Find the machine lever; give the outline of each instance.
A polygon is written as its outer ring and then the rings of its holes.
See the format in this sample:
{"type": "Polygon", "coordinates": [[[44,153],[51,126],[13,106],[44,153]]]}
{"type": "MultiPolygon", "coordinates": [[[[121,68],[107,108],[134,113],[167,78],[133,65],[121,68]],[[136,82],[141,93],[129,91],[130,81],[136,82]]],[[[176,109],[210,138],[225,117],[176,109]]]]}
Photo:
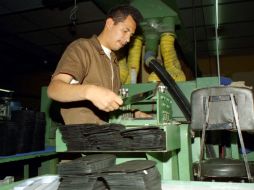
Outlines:
{"type": "Polygon", "coordinates": [[[167,88],[169,93],[170,93],[173,98],[183,113],[187,121],[191,121],[191,108],[190,104],[188,100],[176,83],[172,77],[165,69],[155,58],[153,55],[155,54],[149,50],[145,55],[145,64],[154,71],[167,88]]]}
{"type": "Polygon", "coordinates": [[[139,102],[148,98],[153,95],[154,95],[154,90],[151,90],[147,91],[140,93],[130,96],[123,98],[123,106],[133,104],[139,102]]]}

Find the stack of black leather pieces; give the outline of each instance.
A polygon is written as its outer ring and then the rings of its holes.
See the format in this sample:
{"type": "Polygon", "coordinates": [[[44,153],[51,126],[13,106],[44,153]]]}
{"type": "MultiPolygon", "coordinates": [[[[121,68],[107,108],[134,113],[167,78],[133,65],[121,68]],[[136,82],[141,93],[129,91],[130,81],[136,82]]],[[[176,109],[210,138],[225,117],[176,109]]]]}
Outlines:
{"type": "Polygon", "coordinates": [[[115,161],[116,157],[110,154],[93,154],[95,155],[90,155],[74,160],[64,163],[59,164],[58,170],[61,178],[61,182],[59,186],[58,190],[100,190],[142,190],[161,190],[161,178],[160,174],[155,166],[155,162],[147,160],[136,160],[128,161],[118,165],[115,165],[115,161]]]}
{"type": "Polygon", "coordinates": [[[104,183],[102,179],[101,181],[100,175],[101,171],[106,169],[115,165],[116,158],[114,155],[108,154],[93,154],[95,155],[90,155],[83,157],[64,163],[59,164],[58,168],[58,172],[61,178],[61,182],[59,186],[58,190],[93,190],[103,190],[107,189],[106,183],[104,183]]]}
{"type": "Polygon", "coordinates": [[[66,143],[68,151],[106,151],[122,151],[145,150],[143,151],[152,150],[165,150],[165,131],[156,126],[142,127],[137,127],[130,129],[125,129],[125,126],[118,124],[107,124],[103,125],[89,124],[78,124],[76,125],[63,125],[59,126],[62,136],[64,143],[66,143]]]}
{"type": "Polygon", "coordinates": [[[17,141],[17,137],[18,131],[19,130],[18,126],[16,122],[8,121],[0,121],[0,156],[4,156],[16,154],[17,141]]]}
{"type": "Polygon", "coordinates": [[[140,128],[128,129],[122,132],[121,134],[125,139],[129,139],[129,150],[164,150],[166,145],[165,140],[165,132],[161,129],[157,127],[144,127],[140,128]]]}
{"type": "Polygon", "coordinates": [[[41,112],[37,112],[30,110],[16,110],[12,111],[12,115],[11,120],[6,120],[0,121],[0,155],[4,156],[17,154],[18,153],[24,153],[34,151],[39,151],[45,149],[45,132],[46,126],[45,113],[41,112]]]}
{"type": "Polygon", "coordinates": [[[18,124],[18,132],[19,132],[17,136],[17,153],[22,153],[29,152],[32,150],[32,146],[31,148],[33,137],[32,139],[35,122],[35,112],[31,110],[18,110],[13,112],[12,113],[12,120],[18,124]]]}
{"type": "Polygon", "coordinates": [[[34,129],[33,133],[31,151],[35,151],[44,150],[45,148],[45,138],[46,126],[46,122],[45,113],[43,112],[36,112],[35,117],[34,129]]]}
{"type": "Polygon", "coordinates": [[[59,127],[63,137],[63,141],[67,144],[67,147],[69,151],[73,151],[78,150],[76,151],[85,150],[121,150],[124,145],[123,139],[121,135],[120,136],[120,132],[124,130],[125,128],[123,125],[115,124],[95,125],[97,124],[78,124],[74,125],[64,125],[59,127]]]}
{"type": "Polygon", "coordinates": [[[161,178],[160,174],[155,166],[155,162],[154,161],[146,160],[131,160],[133,161],[128,161],[118,165],[112,167],[102,173],[101,175],[105,180],[111,190],[161,190],[161,178]]]}

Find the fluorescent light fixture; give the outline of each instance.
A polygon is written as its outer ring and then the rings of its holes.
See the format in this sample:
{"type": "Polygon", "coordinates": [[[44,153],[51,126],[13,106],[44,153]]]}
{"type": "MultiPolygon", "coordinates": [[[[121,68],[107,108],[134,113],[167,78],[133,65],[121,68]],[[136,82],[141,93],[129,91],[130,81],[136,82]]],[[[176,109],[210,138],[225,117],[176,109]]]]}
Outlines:
{"type": "Polygon", "coordinates": [[[4,89],[0,89],[0,91],[5,92],[9,92],[7,93],[12,92],[13,92],[15,91],[4,89]]]}

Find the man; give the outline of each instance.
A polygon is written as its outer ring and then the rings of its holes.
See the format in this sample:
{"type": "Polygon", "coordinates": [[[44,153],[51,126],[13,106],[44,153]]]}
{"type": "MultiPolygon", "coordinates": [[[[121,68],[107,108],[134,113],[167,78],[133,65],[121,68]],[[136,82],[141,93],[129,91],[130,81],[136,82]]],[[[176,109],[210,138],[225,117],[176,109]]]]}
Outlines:
{"type": "Polygon", "coordinates": [[[48,96],[52,99],[64,103],[61,108],[61,114],[66,125],[67,124],[73,124],[92,123],[101,124],[106,122],[108,118],[108,112],[116,110],[122,105],[123,101],[119,95],[120,81],[119,70],[116,58],[116,56],[113,51],[119,50],[129,42],[131,37],[135,32],[137,25],[142,18],[142,16],[138,10],[133,7],[126,5],[122,5],[112,9],[108,14],[105,23],[104,28],[98,36],[94,35],[91,39],[79,39],[73,42],[68,46],[59,62],[48,87],[48,96]]]}

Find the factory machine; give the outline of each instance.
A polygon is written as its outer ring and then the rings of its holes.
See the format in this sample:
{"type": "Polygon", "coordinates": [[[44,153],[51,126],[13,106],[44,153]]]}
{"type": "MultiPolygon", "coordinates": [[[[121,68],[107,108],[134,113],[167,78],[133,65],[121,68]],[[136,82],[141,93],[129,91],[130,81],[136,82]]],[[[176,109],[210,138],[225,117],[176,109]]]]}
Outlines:
{"type": "MultiPolygon", "coordinates": [[[[193,92],[198,89],[220,86],[220,82],[218,77],[207,77],[197,78],[188,82],[184,73],[181,68],[174,46],[174,42],[176,38],[182,49],[185,57],[189,62],[189,67],[195,68],[192,49],[188,43],[184,34],[184,28],[178,15],[175,1],[147,0],[145,4],[142,0],[134,0],[129,2],[141,11],[144,17],[144,21],[141,24],[143,35],[134,37],[131,43],[127,57],[119,61],[121,80],[124,85],[120,91],[124,104],[121,109],[112,113],[110,119],[111,124],[120,124],[126,127],[128,131],[147,129],[155,127],[163,131],[161,146],[157,147],[146,147],[142,148],[133,146],[131,148],[107,149],[102,149],[70,150],[59,129],[56,132],[56,152],[78,152],[95,153],[110,152],[117,155],[117,163],[121,163],[127,160],[140,159],[156,161],[156,166],[160,172],[162,181],[166,188],[189,188],[190,186],[194,188],[221,188],[222,184],[227,186],[227,188],[250,189],[254,187],[253,183],[236,183],[239,182],[253,182],[253,157],[252,153],[240,155],[239,152],[237,136],[230,134],[233,140],[230,140],[229,145],[224,151],[228,153],[226,157],[230,154],[234,158],[241,160],[240,166],[245,169],[236,169],[236,173],[245,173],[234,184],[228,183],[225,175],[229,175],[234,169],[235,163],[228,162],[229,167],[219,161],[218,165],[222,166],[222,169],[217,169],[216,160],[207,167],[203,167],[201,158],[203,159],[205,143],[201,132],[195,132],[191,129],[192,117],[192,112],[191,97],[193,92]],[[146,82],[135,84],[137,74],[139,73],[141,68],[147,66],[151,71],[147,76],[146,82]],[[200,177],[200,172],[201,164],[204,170],[209,171],[216,167],[212,174],[214,178],[210,179],[211,175],[206,178],[200,177]],[[133,113],[136,109],[151,115],[149,118],[134,118],[133,113]],[[217,174],[222,174],[222,179],[216,178],[217,174]],[[199,182],[209,180],[213,182],[199,182]],[[179,26],[176,31],[176,26],[179,26]]],[[[206,147],[206,151],[213,150],[219,150],[220,147],[213,144],[206,147]]],[[[103,7],[111,7],[101,1],[95,1],[103,7]]],[[[217,139],[221,134],[216,134],[209,139],[217,139]]],[[[206,153],[205,159],[209,157],[206,153]]],[[[232,182],[233,177],[228,180],[232,182]]],[[[194,73],[198,73],[194,68],[194,73]]],[[[241,150],[245,150],[244,145],[241,150]]],[[[221,97],[220,93],[217,97],[221,97]]],[[[233,119],[237,120],[237,116],[233,119]]],[[[202,173],[206,173],[203,169],[202,173]]],[[[240,134],[239,138],[242,139],[240,134]]]]}
{"type": "MultiPolygon", "coordinates": [[[[195,68],[192,49],[186,40],[180,18],[178,16],[176,4],[172,1],[152,0],[134,0],[129,2],[141,11],[144,17],[144,21],[141,24],[143,35],[134,37],[129,50],[127,57],[119,61],[120,72],[123,85],[120,94],[123,98],[124,104],[119,110],[111,113],[109,124],[125,126],[126,133],[140,130],[145,137],[132,146],[122,146],[115,148],[104,147],[102,148],[71,148],[65,138],[60,129],[53,120],[50,113],[52,105],[52,101],[47,98],[46,87],[42,87],[42,111],[46,113],[47,129],[53,131],[56,129],[56,152],[60,153],[77,152],[86,154],[101,153],[111,153],[115,154],[117,163],[122,163],[129,160],[154,160],[160,173],[163,186],[163,189],[183,189],[187,188],[198,189],[221,189],[225,186],[229,189],[253,189],[254,183],[238,183],[241,182],[253,182],[253,156],[251,152],[247,155],[245,150],[243,154],[239,153],[237,136],[229,134],[234,138],[230,142],[225,152],[230,152],[233,158],[237,158],[241,161],[240,165],[244,168],[244,176],[239,177],[242,178],[234,183],[227,183],[224,175],[223,182],[217,182],[218,178],[210,180],[212,182],[204,182],[209,180],[200,176],[201,159],[203,155],[204,142],[202,133],[193,131],[191,126],[192,122],[193,105],[191,99],[193,92],[200,89],[220,86],[219,77],[204,77],[187,81],[185,76],[181,68],[174,46],[174,42],[176,38],[182,49],[186,59],[189,60],[189,67],[195,68]],[[148,80],[144,82],[135,84],[136,76],[140,72],[140,68],[145,67],[143,63],[152,70],[148,75],[148,80]],[[133,114],[137,109],[152,116],[148,118],[135,118],[133,114]],[[154,138],[147,131],[155,129],[160,132],[159,140],[154,138]],[[154,140],[154,147],[150,145],[149,140],[154,140]],[[142,148],[138,145],[145,143],[142,148]],[[176,31],[176,26],[179,26],[176,31]]],[[[126,1],[111,1],[111,3],[97,0],[96,3],[102,7],[109,8],[118,3],[123,3],[126,1]]],[[[222,170],[214,170],[219,173],[228,174],[235,170],[228,168],[222,167],[222,170]]],[[[219,147],[211,143],[209,147],[206,145],[206,151],[211,150],[219,150],[219,147]]],[[[215,161],[211,165],[205,168],[208,171],[215,167],[215,161]]],[[[210,139],[217,139],[220,135],[215,133],[210,139]]],[[[221,94],[212,96],[221,98],[221,94]]],[[[54,136],[49,137],[54,142],[54,136]]],[[[220,161],[219,166],[225,166],[220,161]]],[[[205,118],[209,116],[206,111],[205,118]]],[[[194,69],[193,72],[199,73],[194,69]]],[[[208,158],[207,154],[203,157],[208,158]]],[[[242,147],[242,151],[246,149],[242,147]]]]}
{"type": "MultiPolygon", "coordinates": [[[[108,153],[112,153],[116,155],[118,164],[130,160],[154,160],[161,175],[162,183],[167,186],[178,187],[181,182],[182,187],[191,185],[205,187],[213,184],[213,188],[218,188],[221,183],[222,179],[225,184],[225,179],[214,178],[213,180],[209,179],[201,180],[197,178],[197,163],[199,162],[201,151],[201,133],[193,133],[190,126],[191,122],[187,120],[176,97],[172,96],[165,85],[153,83],[142,83],[125,85],[122,90],[124,95],[124,106],[119,110],[111,115],[110,124],[120,124],[125,126],[127,130],[131,131],[139,129],[146,129],[150,127],[157,127],[164,131],[165,137],[164,144],[158,148],[151,147],[151,146],[141,149],[139,145],[130,149],[87,149],[83,150],[79,149],[69,149],[66,141],[58,129],[56,133],[56,152],[81,152],[85,154],[108,153]],[[140,110],[153,116],[150,118],[134,118],[132,110],[140,110]],[[207,181],[205,182],[196,182],[198,181],[207,181]],[[215,182],[216,180],[220,182],[215,182]]],[[[242,156],[239,152],[237,137],[234,133],[226,135],[233,137],[227,149],[227,155],[223,159],[227,161],[227,164],[219,163],[221,170],[216,167],[216,162],[205,167],[208,171],[215,167],[216,175],[221,176],[218,174],[224,172],[224,176],[234,171],[234,167],[235,163],[231,163],[229,154],[235,159],[243,160],[242,156]]],[[[205,77],[195,79],[197,80],[177,83],[178,88],[189,101],[194,90],[218,86],[218,77],[205,77]]],[[[248,181],[245,168],[241,160],[242,169],[237,168],[237,172],[243,173],[244,177],[242,176],[238,179],[234,179],[229,176],[229,180],[236,180],[234,184],[238,189],[253,188],[253,183],[247,183],[248,181]]],[[[253,173],[253,153],[248,153],[248,161],[252,175],[253,173]]],[[[207,150],[219,151],[219,146],[213,144],[212,147],[206,146],[207,150]]],[[[210,139],[216,139],[220,137],[219,132],[210,139]]],[[[205,158],[209,158],[209,154],[205,154],[205,158]]],[[[152,139],[149,145],[153,144],[152,139]]],[[[142,140],[138,143],[145,143],[142,140]]],[[[223,138],[226,139],[225,135],[223,138]]]]}
{"type": "MultiPolygon", "coordinates": [[[[56,136],[56,152],[82,152],[91,153],[112,152],[117,155],[117,162],[120,163],[127,160],[138,159],[147,159],[156,161],[163,180],[180,180],[189,181],[193,179],[192,164],[191,139],[191,132],[189,128],[189,121],[186,120],[177,102],[168,91],[166,86],[162,84],[152,83],[142,83],[138,84],[126,84],[121,90],[124,95],[124,106],[119,110],[111,114],[110,123],[115,124],[122,124],[128,129],[136,129],[154,127],[158,127],[164,131],[165,135],[165,140],[159,148],[150,147],[141,149],[133,147],[131,150],[126,149],[110,150],[107,149],[103,150],[76,150],[69,150],[67,145],[64,141],[60,131],[57,129],[56,136]],[[139,110],[151,115],[151,118],[133,118],[133,110],[139,110]]],[[[207,78],[201,78],[194,81],[183,82],[178,84],[180,90],[184,92],[188,97],[191,93],[192,90],[197,88],[197,86],[204,87],[218,84],[218,79],[209,77],[207,78]]]]}

